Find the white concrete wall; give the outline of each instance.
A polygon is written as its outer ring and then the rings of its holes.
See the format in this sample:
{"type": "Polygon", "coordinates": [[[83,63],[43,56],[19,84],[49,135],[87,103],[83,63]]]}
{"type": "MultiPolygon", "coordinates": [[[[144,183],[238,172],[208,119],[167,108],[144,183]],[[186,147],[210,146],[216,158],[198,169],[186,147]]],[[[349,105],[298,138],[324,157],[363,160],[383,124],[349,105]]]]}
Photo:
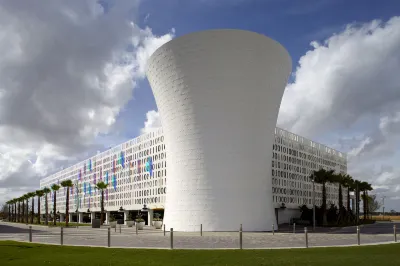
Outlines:
{"type": "Polygon", "coordinates": [[[214,30],[189,34],[173,40],[159,48],[152,56],[148,63],[147,75],[154,94],[161,117],[166,141],[168,184],[164,222],[167,228],[173,228],[178,231],[195,231],[202,223],[204,231],[236,231],[242,222],[245,230],[259,231],[271,229],[271,225],[275,220],[274,210],[272,205],[271,172],[272,147],[277,116],[287,79],[291,69],[291,59],[285,49],[278,43],[262,35],[250,32],[237,30],[214,30]]]}

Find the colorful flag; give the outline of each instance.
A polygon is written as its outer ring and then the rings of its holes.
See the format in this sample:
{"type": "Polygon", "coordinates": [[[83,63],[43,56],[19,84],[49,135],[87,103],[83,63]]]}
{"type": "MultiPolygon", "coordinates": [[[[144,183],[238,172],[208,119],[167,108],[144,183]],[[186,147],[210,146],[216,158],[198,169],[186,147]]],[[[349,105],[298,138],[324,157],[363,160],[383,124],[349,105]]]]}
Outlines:
{"type": "Polygon", "coordinates": [[[116,177],[117,176],[113,175],[113,183],[112,181],[114,189],[116,191],[117,182],[116,177]]]}
{"type": "Polygon", "coordinates": [[[125,164],[125,159],[123,151],[121,151],[120,158],[120,163],[123,168],[124,168],[125,164]]]}
{"type": "Polygon", "coordinates": [[[148,157],[147,161],[146,162],[146,167],[145,165],[146,171],[147,171],[151,174],[149,175],[152,176],[152,165],[153,167],[152,161],[152,157],[148,157]]]}

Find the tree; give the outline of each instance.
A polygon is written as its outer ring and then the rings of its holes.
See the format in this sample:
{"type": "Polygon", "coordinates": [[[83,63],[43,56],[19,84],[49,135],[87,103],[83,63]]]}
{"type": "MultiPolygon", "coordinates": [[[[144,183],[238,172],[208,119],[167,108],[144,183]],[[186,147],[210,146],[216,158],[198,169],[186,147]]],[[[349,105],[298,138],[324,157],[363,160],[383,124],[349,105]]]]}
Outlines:
{"type": "Polygon", "coordinates": [[[11,212],[11,222],[14,222],[15,220],[15,199],[12,199],[11,202],[11,207],[12,205],[11,212]]]}
{"type": "Polygon", "coordinates": [[[104,210],[104,191],[108,186],[109,185],[101,181],[96,184],[96,188],[100,190],[101,192],[101,225],[103,224],[104,210]]]}
{"type": "Polygon", "coordinates": [[[28,223],[29,213],[28,209],[29,211],[29,197],[28,193],[23,195],[23,199],[25,203],[23,206],[24,206],[24,212],[23,223],[24,221],[27,225],[28,223]]]}
{"type": "Polygon", "coordinates": [[[352,190],[353,192],[355,188],[354,185],[354,181],[352,177],[349,175],[347,174],[343,176],[343,187],[344,185],[347,189],[347,205],[346,207],[349,212],[351,210],[350,203],[350,193],[352,190]]]}
{"type": "Polygon", "coordinates": [[[41,207],[40,200],[43,195],[44,195],[44,191],[42,190],[36,190],[37,199],[38,203],[38,224],[40,224],[41,214],[41,207]]]}
{"type": "Polygon", "coordinates": [[[21,203],[21,215],[20,222],[23,223],[24,223],[25,219],[25,200],[24,195],[20,197],[22,205],[21,203]]]}
{"type": "Polygon", "coordinates": [[[14,198],[14,222],[18,222],[18,211],[17,213],[18,209],[18,198],[14,198]]]}
{"type": "Polygon", "coordinates": [[[321,169],[313,172],[310,177],[315,182],[321,184],[322,184],[322,203],[321,207],[323,215],[323,225],[326,226],[327,224],[327,208],[326,199],[327,201],[326,194],[326,183],[328,182],[332,182],[334,179],[334,170],[329,170],[321,169]]]}
{"type": "Polygon", "coordinates": [[[361,181],[357,180],[355,180],[354,183],[354,188],[355,192],[354,192],[356,199],[356,214],[357,224],[359,224],[360,208],[359,204],[360,202],[360,193],[361,181]]]}
{"type": "Polygon", "coordinates": [[[34,199],[36,195],[36,192],[32,192],[28,193],[29,198],[31,198],[31,208],[32,208],[31,212],[31,216],[30,223],[33,224],[34,220],[34,199]]]}
{"type": "Polygon", "coordinates": [[[372,188],[370,184],[366,182],[361,182],[359,185],[359,190],[362,191],[363,208],[363,212],[364,220],[368,219],[367,218],[368,212],[368,197],[367,193],[372,190],[372,188]]]}
{"type": "Polygon", "coordinates": [[[51,188],[53,191],[54,198],[53,207],[54,218],[53,221],[54,225],[56,225],[56,200],[57,192],[60,188],[60,186],[56,184],[53,184],[51,187],[51,188]]]}
{"type": "Polygon", "coordinates": [[[69,217],[69,198],[70,188],[73,187],[73,184],[71,180],[65,180],[61,182],[61,186],[65,188],[67,188],[66,201],[66,217],[65,222],[67,227],[68,227],[69,217]]]}
{"type": "Polygon", "coordinates": [[[378,200],[377,199],[377,195],[373,194],[373,195],[368,196],[368,212],[371,213],[372,213],[380,209],[382,206],[381,202],[378,200]]]}
{"type": "Polygon", "coordinates": [[[7,219],[10,223],[11,219],[11,200],[10,200],[6,202],[7,208],[8,208],[7,219]]]}
{"type": "Polygon", "coordinates": [[[49,218],[48,205],[48,195],[51,191],[48,187],[44,187],[46,188],[43,188],[43,192],[45,195],[45,224],[48,225],[49,218]]]}
{"type": "Polygon", "coordinates": [[[342,186],[346,185],[345,184],[345,175],[344,175],[340,173],[338,174],[333,174],[332,179],[332,180],[334,183],[338,183],[339,187],[338,196],[338,201],[339,211],[344,207],[343,202],[343,195],[342,186]]]}
{"type": "Polygon", "coordinates": [[[21,202],[23,202],[23,198],[21,197],[20,197],[16,200],[18,200],[18,222],[22,222],[21,215],[21,211],[22,213],[21,208],[21,202]]]}

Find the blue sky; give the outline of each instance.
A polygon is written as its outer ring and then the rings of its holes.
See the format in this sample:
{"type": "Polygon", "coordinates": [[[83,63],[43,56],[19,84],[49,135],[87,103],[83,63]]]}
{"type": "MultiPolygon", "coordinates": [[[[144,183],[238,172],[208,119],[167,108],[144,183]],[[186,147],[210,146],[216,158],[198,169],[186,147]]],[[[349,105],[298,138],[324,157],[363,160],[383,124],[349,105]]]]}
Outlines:
{"type": "MultiPolygon", "coordinates": [[[[342,31],[347,24],[354,23],[364,23],[376,19],[386,20],[400,13],[400,1],[394,0],[377,1],[371,0],[353,0],[349,1],[341,0],[258,0],[223,0],[219,1],[207,0],[154,0],[152,1],[143,1],[140,6],[138,24],[141,28],[150,27],[155,35],[162,35],[174,28],[176,37],[195,31],[220,28],[231,28],[249,30],[264,34],[278,41],[286,47],[292,57],[294,69],[298,66],[297,62],[310,48],[310,41],[322,41],[333,34],[342,31]]],[[[124,137],[131,138],[139,135],[145,119],[145,113],[150,110],[156,109],[156,104],[147,80],[141,82],[134,94],[134,98],[120,115],[123,121],[129,121],[125,126],[124,137]]],[[[318,136],[317,140],[324,141],[324,136],[318,136]]]]}

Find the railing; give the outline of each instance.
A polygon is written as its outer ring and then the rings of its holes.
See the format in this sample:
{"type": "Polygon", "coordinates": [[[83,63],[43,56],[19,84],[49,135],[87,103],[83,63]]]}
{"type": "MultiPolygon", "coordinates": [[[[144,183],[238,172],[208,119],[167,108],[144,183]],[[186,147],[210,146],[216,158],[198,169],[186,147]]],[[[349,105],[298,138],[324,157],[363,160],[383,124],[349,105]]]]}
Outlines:
{"type": "Polygon", "coordinates": [[[379,223],[372,225],[358,226],[343,228],[318,228],[315,232],[306,227],[295,225],[277,230],[277,225],[271,225],[271,232],[246,232],[245,224],[239,225],[237,232],[208,232],[206,227],[199,225],[197,232],[179,232],[171,228],[154,229],[153,227],[145,227],[142,231],[138,226],[128,227],[119,224],[114,228],[104,226],[100,228],[80,227],[51,227],[10,223],[1,223],[5,228],[0,235],[0,239],[4,239],[28,242],[48,244],[80,246],[125,247],[138,248],[192,249],[230,249],[234,248],[241,249],[290,248],[300,247],[307,248],[325,246],[352,246],[382,243],[397,243],[398,225],[390,223],[379,223]],[[10,228],[9,233],[6,228],[10,228]]]}

